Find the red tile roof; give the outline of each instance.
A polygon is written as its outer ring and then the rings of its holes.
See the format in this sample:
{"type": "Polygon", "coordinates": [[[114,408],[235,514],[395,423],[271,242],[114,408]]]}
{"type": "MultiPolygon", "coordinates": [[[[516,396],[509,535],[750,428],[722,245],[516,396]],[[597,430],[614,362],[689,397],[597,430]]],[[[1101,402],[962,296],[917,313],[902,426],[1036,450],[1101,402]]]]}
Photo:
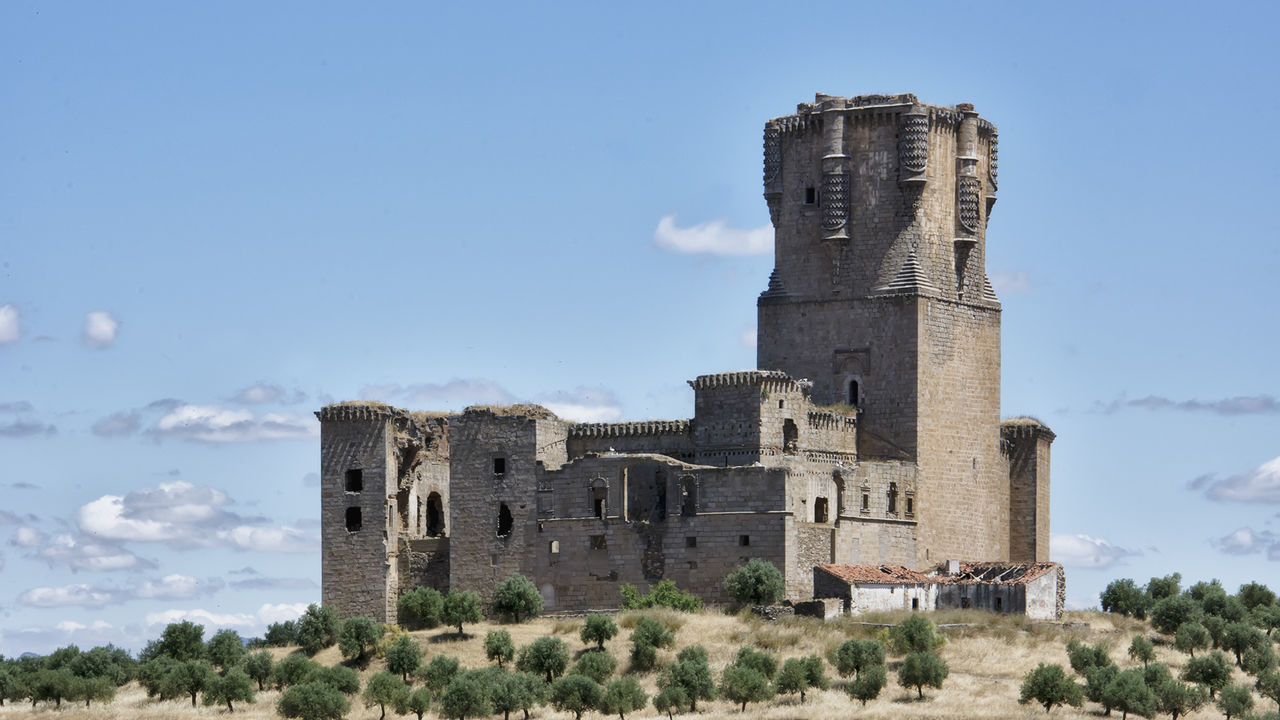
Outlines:
{"type": "Polygon", "coordinates": [[[934,579],[900,565],[870,565],[827,564],[815,566],[816,568],[850,584],[910,585],[917,584],[929,584],[935,582],[934,579]]]}

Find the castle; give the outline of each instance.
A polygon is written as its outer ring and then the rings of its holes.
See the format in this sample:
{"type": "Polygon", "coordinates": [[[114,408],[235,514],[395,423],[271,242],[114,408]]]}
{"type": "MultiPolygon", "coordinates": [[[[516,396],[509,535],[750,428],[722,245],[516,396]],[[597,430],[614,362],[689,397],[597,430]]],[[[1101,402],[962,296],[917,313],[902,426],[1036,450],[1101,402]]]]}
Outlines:
{"type": "Polygon", "coordinates": [[[775,232],[775,267],[758,302],[757,370],[697,376],[692,419],[601,424],[568,422],[537,405],[475,406],[455,414],[412,412],[373,402],[338,403],[321,408],[322,599],[342,613],[395,621],[397,595],[418,585],[479,590],[486,597],[496,583],[518,572],[540,587],[547,610],[616,607],[623,582],[643,588],[666,578],[712,602],[727,600],[720,581],[747,558],[765,558],[783,571],[789,597],[813,597],[816,566],[835,564],[895,565],[924,570],[954,560],[1033,564],[1048,561],[1050,429],[1032,419],[1000,420],[1000,305],[985,271],[986,229],[997,195],[997,132],[967,104],[933,107],[905,95],[823,96],[765,124],[764,193],[775,232]]]}

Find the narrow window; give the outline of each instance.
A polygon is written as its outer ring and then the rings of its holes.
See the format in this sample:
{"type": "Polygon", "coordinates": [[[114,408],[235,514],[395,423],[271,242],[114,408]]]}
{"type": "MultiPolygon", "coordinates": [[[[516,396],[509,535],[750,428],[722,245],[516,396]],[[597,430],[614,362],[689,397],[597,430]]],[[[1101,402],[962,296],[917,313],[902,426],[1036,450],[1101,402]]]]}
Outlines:
{"type": "Polygon", "coordinates": [[[697,488],[696,481],[693,477],[687,476],[681,479],[681,515],[686,517],[696,515],[697,509],[697,488]]]}
{"type": "Polygon", "coordinates": [[[779,400],[778,403],[778,408],[780,409],[784,409],[784,400],[779,400]]]}
{"type": "Polygon", "coordinates": [[[783,448],[785,453],[792,454],[798,451],[798,430],[795,422],[791,419],[785,419],[783,429],[783,448]]]}
{"type": "Polygon", "coordinates": [[[861,512],[869,512],[869,493],[862,493],[861,512]]]}
{"type": "Polygon", "coordinates": [[[971,601],[969,597],[961,597],[961,609],[967,609],[971,608],[971,601]]]}
{"type": "Polygon", "coordinates": [[[513,525],[513,518],[508,506],[506,503],[501,503],[499,508],[497,528],[497,535],[500,537],[506,537],[510,535],[513,525]]]}
{"type": "Polygon", "coordinates": [[[603,550],[607,549],[606,535],[590,535],[590,548],[593,550],[603,550]]]}
{"type": "Polygon", "coordinates": [[[591,495],[593,514],[596,518],[604,519],[606,514],[606,488],[592,488],[591,495]]]}
{"type": "Polygon", "coordinates": [[[906,515],[913,515],[913,498],[908,496],[905,500],[906,504],[905,509],[906,515]]]}
{"type": "Polygon", "coordinates": [[[697,536],[686,536],[685,540],[687,548],[697,548],[697,536]]]}
{"type": "Polygon", "coordinates": [[[912,601],[912,610],[916,612],[919,608],[919,599],[917,598],[913,598],[912,601]]]}
{"type": "Polygon", "coordinates": [[[558,540],[551,540],[548,546],[550,558],[550,562],[553,564],[558,561],[560,552],[560,544],[558,540]]]}
{"type": "Polygon", "coordinates": [[[855,379],[849,381],[848,396],[848,404],[857,408],[860,399],[859,394],[859,382],[855,379]]]}
{"type": "Polygon", "coordinates": [[[347,507],[345,517],[347,531],[352,533],[360,531],[362,526],[362,512],[360,507],[347,507]]]}
{"type": "Polygon", "coordinates": [[[505,474],[505,458],[493,458],[493,475],[501,475],[505,474]]]}
{"type": "Polygon", "coordinates": [[[810,186],[805,188],[805,195],[804,204],[809,205],[814,205],[817,201],[817,192],[815,187],[810,186]]]}
{"type": "Polygon", "coordinates": [[[888,513],[893,514],[897,512],[896,506],[898,493],[896,483],[891,482],[889,486],[888,497],[888,513]]]}
{"type": "Polygon", "coordinates": [[[362,492],[363,486],[362,469],[349,469],[345,472],[344,485],[345,492],[351,492],[355,493],[362,492]]]}
{"type": "Polygon", "coordinates": [[[828,521],[828,499],[824,497],[818,497],[815,502],[814,511],[814,522],[820,523],[824,523],[828,521]]]}
{"type": "Polygon", "coordinates": [[[739,535],[739,546],[750,546],[750,535],[739,535]]]}

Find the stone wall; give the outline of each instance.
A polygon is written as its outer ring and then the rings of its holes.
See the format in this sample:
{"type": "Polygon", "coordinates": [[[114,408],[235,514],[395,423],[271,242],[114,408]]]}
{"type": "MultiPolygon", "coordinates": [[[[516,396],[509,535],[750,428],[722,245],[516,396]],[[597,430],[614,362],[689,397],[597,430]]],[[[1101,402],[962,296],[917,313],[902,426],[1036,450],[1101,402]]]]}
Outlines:
{"type": "Polygon", "coordinates": [[[1010,521],[1009,528],[1010,560],[1014,562],[1041,562],[1049,560],[1049,527],[1050,447],[1055,436],[1046,426],[1030,418],[1019,418],[1002,422],[1001,433],[1009,466],[1010,490],[1010,521]]]}

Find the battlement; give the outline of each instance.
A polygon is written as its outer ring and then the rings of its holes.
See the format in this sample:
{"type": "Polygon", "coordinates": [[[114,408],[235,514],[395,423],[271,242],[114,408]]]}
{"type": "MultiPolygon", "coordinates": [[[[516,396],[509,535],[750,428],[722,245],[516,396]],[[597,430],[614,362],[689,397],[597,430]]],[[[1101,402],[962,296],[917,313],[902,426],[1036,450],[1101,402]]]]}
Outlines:
{"type": "Polygon", "coordinates": [[[561,420],[552,411],[540,405],[534,404],[513,404],[509,405],[476,405],[466,407],[463,411],[464,416],[472,416],[487,415],[497,418],[523,418],[537,420],[561,420]]]}
{"type": "Polygon", "coordinates": [[[687,434],[691,431],[691,420],[654,420],[645,421],[614,423],[580,423],[569,427],[569,437],[604,438],[647,436],[682,435],[687,434]]]}
{"type": "Polygon", "coordinates": [[[1000,427],[1002,440],[1013,441],[1020,438],[1041,437],[1051,442],[1056,439],[1056,435],[1046,424],[1035,418],[1026,416],[1002,420],[1000,427]]]}
{"type": "Polygon", "coordinates": [[[774,392],[801,392],[807,394],[812,385],[811,381],[794,379],[785,372],[766,370],[752,370],[701,375],[687,383],[696,391],[716,388],[755,385],[765,391],[774,392]]]}
{"type": "Polygon", "coordinates": [[[811,410],[807,412],[808,426],[815,429],[832,430],[843,432],[856,432],[857,426],[856,416],[831,410],[811,410]]]}
{"type": "Polygon", "coordinates": [[[335,421],[367,421],[384,420],[404,411],[381,402],[365,401],[351,401],[326,405],[314,414],[320,422],[335,421]]]}

